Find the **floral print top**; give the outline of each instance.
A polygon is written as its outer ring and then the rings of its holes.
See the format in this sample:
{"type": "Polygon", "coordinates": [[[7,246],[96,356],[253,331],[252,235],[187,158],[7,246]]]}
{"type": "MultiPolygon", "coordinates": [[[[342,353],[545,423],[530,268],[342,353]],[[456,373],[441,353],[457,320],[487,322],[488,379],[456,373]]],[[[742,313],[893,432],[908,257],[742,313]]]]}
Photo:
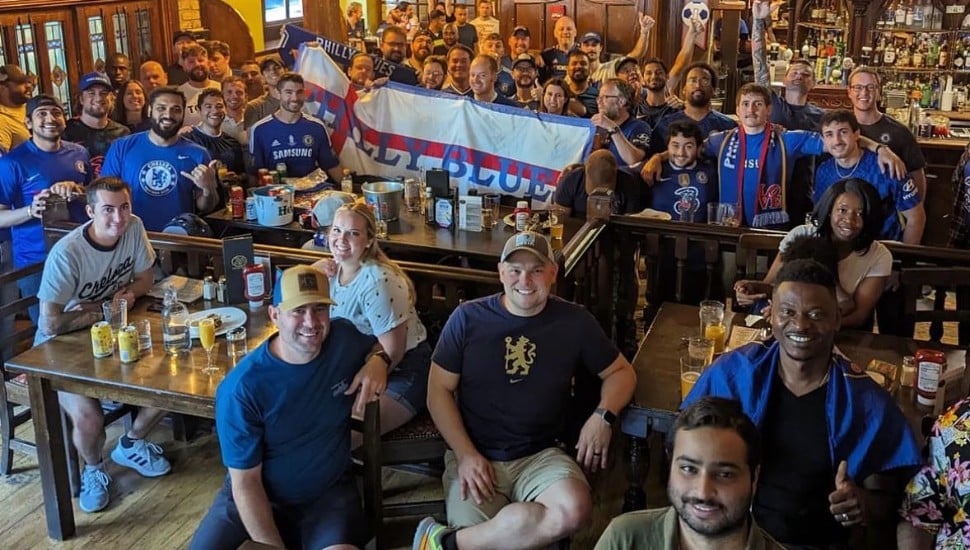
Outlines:
{"type": "Polygon", "coordinates": [[[970,397],[953,405],[939,417],[933,427],[929,442],[929,453],[928,462],[910,481],[906,487],[900,513],[904,520],[911,522],[916,527],[936,534],[936,549],[959,549],[970,548],[970,522],[967,517],[970,510],[970,397]]]}

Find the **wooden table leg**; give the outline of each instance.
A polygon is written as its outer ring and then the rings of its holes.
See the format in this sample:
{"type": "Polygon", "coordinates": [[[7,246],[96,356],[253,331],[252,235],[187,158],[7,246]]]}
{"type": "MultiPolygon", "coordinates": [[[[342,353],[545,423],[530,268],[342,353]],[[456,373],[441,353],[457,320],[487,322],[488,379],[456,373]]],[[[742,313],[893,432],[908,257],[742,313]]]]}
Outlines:
{"type": "Polygon", "coordinates": [[[629,486],[624,498],[623,512],[646,509],[646,499],[643,484],[646,478],[649,467],[649,450],[646,438],[628,436],[629,452],[627,466],[627,478],[629,486]]]}
{"type": "Polygon", "coordinates": [[[66,450],[57,392],[52,389],[49,381],[40,377],[30,376],[28,380],[29,392],[44,500],[44,505],[49,537],[58,540],[65,540],[75,534],[74,514],[68,472],[67,454],[66,450]]]}

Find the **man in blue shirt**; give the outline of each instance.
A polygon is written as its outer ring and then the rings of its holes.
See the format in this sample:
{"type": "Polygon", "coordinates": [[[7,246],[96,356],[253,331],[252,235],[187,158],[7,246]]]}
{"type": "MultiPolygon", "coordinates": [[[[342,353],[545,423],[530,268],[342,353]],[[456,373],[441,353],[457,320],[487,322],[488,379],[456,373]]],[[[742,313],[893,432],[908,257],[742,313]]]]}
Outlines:
{"type": "Polygon", "coordinates": [[[216,175],[211,156],[205,149],[179,135],[185,112],[185,96],[174,87],[158,87],[149,96],[150,129],[116,140],[109,149],[102,166],[101,176],[115,176],[131,185],[133,212],[141,218],[147,231],[162,231],[173,218],[187,212],[208,212],[216,206],[218,199],[216,175]]]}
{"type": "MultiPolygon", "coordinates": [[[[815,177],[814,200],[817,201],[826,190],[837,181],[851,177],[863,179],[874,186],[882,199],[886,218],[879,235],[880,239],[900,240],[908,244],[919,245],[926,222],[926,215],[921,195],[912,177],[907,173],[902,180],[880,172],[876,154],[859,148],[860,127],[853,113],[847,110],[827,111],[821,120],[822,136],[828,150],[832,157],[821,164],[817,170],[815,177]]],[[[880,145],[884,150],[889,147],[880,145]]]]}
{"type": "Polygon", "coordinates": [[[361,411],[366,402],[376,400],[385,388],[390,359],[371,336],[364,336],[347,319],[330,320],[330,297],[327,277],[310,266],[298,266],[285,270],[277,285],[268,315],[279,331],[242,360],[219,385],[216,394],[216,423],[222,457],[229,476],[191,541],[191,549],[236,548],[248,540],[278,548],[328,548],[338,545],[364,546],[366,522],[351,469],[350,415],[354,394],[359,391],[354,408],[361,411]]]}
{"type": "Polygon", "coordinates": [[[339,160],[334,153],[324,124],[321,120],[302,112],[305,101],[305,86],[303,77],[296,73],[285,73],[276,84],[280,94],[280,107],[276,112],[254,124],[250,130],[250,151],[253,161],[253,171],[263,168],[275,170],[278,163],[286,163],[288,177],[303,177],[318,168],[325,170],[331,181],[339,182],[343,175],[339,160]]]}
{"type": "Polygon", "coordinates": [[[919,446],[907,420],[889,393],[877,385],[860,366],[851,363],[834,349],[841,320],[836,293],[836,280],[832,272],[815,260],[803,259],[784,263],[775,281],[770,320],[774,341],[749,344],[723,355],[703,373],[683,402],[684,408],[705,395],[737,399],[762,435],[765,453],[753,509],[758,524],[786,547],[846,548],[851,527],[881,523],[896,524],[895,514],[902,488],[922,462],[919,446]]]}
{"type": "Polygon", "coordinates": [[[634,105],[633,89],[625,80],[613,78],[602,81],[597,100],[599,111],[591,117],[591,123],[596,127],[596,131],[602,135],[604,144],[616,156],[618,165],[627,166],[639,163],[645,157],[649,142],[650,128],[646,123],[631,116],[630,108],[634,105]]]}
{"type": "MultiPolygon", "coordinates": [[[[683,110],[672,112],[661,118],[653,129],[650,140],[650,153],[659,153],[665,150],[667,142],[669,124],[679,120],[691,119],[699,125],[704,135],[709,135],[713,132],[735,128],[737,124],[733,119],[714,110],[711,105],[711,100],[714,95],[718,80],[716,70],[708,64],[701,62],[696,62],[689,65],[686,70],[681,94],[685,103],[683,110]]],[[[643,177],[648,180],[651,177],[645,173],[643,177]]]]}
{"type": "Polygon", "coordinates": [[[698,125],[691,121],[684,120],[672,123],[669,128],[668,147],[668,161],[664,163],[660,178],[654,183],[650,190],[649,208],[659,211],[669,213],[673,220],[692,222],[703,222],[707,214],[707,203],[718,203],[718,183],[716,170],[711,164],[699,160],[700,147],[704,138],[698,125]]]}
{"type": "MultiPolygon", "coordinates": [[[[47,252],[41,219],[48,200],[52,193],[65,198],[84,192],[83,186],[91,181],[92,175],[88,152],[81,146],[61,139],[66,127],[65,116],[60,103],[53,96],[42,94],[28,100],[26,124],[31,133],[31,139],[19,145],[0,159],[0,228],[11,228],[13,244],[13,268],[18,269],[46,260],[47,252]]],[[[19,279],[18,284],[22,297],[36,296],[41,280],[41,272],[19,279]]],[[[39,311],[35,304],[29,310],[32,321],[37,324],[39,311]]]]}

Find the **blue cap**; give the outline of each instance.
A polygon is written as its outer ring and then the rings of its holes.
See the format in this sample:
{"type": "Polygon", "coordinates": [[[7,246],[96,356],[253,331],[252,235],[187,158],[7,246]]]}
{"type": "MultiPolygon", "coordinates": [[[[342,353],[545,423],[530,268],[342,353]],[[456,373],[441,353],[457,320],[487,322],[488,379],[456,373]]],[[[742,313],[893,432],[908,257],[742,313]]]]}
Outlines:
{"type": "Polygon", "coordinates": [[[595,32],[587,32],[581,37],[580,43],[584,43],[590,41],[595,41],[598,43],[602,43],[602,38],[600,34],[595,32]]]}
{"type": "Polygon", "coordinates": [[[81,77],[79,85],[81,91],[83,92],[96,85],[101,85],[109,90],[113,90],[113,87],[109,79],[106,74],[99,72],[92,72],[86,74],[81,77]]]}

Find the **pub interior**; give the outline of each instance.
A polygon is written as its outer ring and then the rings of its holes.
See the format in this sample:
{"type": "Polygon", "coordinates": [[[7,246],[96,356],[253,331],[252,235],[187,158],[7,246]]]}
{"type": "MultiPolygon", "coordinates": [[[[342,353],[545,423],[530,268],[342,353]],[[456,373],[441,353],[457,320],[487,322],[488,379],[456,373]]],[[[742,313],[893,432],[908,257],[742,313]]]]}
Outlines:
{"type": "Polygon", "coordinates": [[[970,545],[966,475],[960,457],[970,429],[970,251],[970,12],[967,0],[562,0],[557,2],[340,0],[0,0],[0,476],[0,539],[14,547],[185,548],[359,547],[412,548],[734,548],[953,548],[970,545]],[[314,378],[275,385],[308,341],[314,367],[348,372],[349,397],[314,378]],[[574,363],[559,386],[542,387],[551,346],[574,363]],[[564,463],[514,470],[538,450],[558,452],[564,463]],[[496,496],[470,513],[479,482],[496,496]],[[331,342],[367,337],[367,352],[344,359],[356,345],[331,342]],[[313,504],[285,499],[311,491],[313,504]],[[341,410],[319,404],[329,391],[341,410]],[[740,444],[744,461],[725,458],[740,444]]]}

